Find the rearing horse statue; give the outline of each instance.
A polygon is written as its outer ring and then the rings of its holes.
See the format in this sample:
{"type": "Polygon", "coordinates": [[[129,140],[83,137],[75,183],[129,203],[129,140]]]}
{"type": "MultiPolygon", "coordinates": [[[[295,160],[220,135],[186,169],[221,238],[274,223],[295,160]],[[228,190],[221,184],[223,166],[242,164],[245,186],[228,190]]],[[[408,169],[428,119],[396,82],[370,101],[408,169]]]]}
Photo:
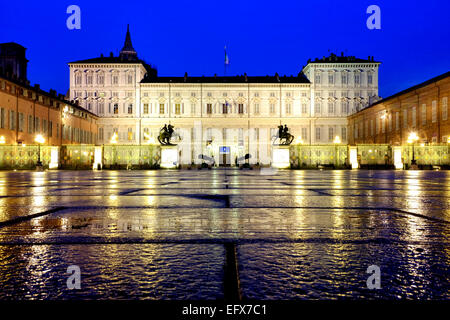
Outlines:
{"type": "Polygon", "coordinates": [[[159,141],[161,145],[177,145],[172,143],[171,142],[171,138],[175,135],[173,127],[170,123],[169,125],[164,125],[163,129],[162,127],[161,129],[158,137],[158,141],[159,141]]]}
{"type": "Polygon", "coordinates": [[[294,138],[294,136],[293,135],[289,133],[289,130],[286,124],[283,129],[283,125],[279,125],[278,128],[278,134],[273,136],[272,137],[272,144],[274,145],[290,145],[292,142],[294,138]],[[278,144],[276,142],[278,138],[278,144]]]}

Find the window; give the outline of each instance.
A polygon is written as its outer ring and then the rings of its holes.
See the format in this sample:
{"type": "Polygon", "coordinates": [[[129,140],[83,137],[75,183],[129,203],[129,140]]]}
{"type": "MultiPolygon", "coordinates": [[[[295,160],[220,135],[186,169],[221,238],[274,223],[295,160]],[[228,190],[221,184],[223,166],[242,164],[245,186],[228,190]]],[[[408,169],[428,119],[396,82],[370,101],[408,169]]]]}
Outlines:
{"type": "Polygon", "coordinates": [[[382,133],[385,133],[386,129],[386,118],[382,119],[380,116],[381,126],[382,133]]]}
{"type": "Polygon", "coordinates": [[[51,121],[49,121],[49,137],[52,137],[53,135],[53,122],[51,121]]]}
{"type": "Polygon", "coordinates": [[[315,112],[316,114],[320,114],[321,112],[321,102],[317,102],[316,104],[315,102],[315,112]]]}
{"type": "Polygon", "coordinates": [[[335,112],[335,103],[333,102],[329,102],[328,105],[328,113],[330,114],[334,114],[335,112]]]}
{"type": "Polygon", "coordinates": [[[104,76],[105,75],[102,74],[98,75],[97,81],[99,85],[103,85],[104,83],[104,76]]]}
{"type": "Polygon", "coordinates": [[[128,132],[127,136],[128,140],[129,141],[133,140],[133,133],[132,128],[128,128],[128,132]]]}
{"type": "Polygon", "coordinates": [[[212,114],[212,104],[208,103],[207,106],[207,114],[212,114]]]}
{"type": "Polygon", "coordinates": [[[435,123],[437,120],[437,105],[436,100],[433,100],[432,103],[432,123],[435,123]]]}
{"type": "Polygon", "coordinates": [[[342,112],[345,116],[346,115],[349,113],[349,103],[347,101],[343,101],[345,102],[342,102],[342,112]]]}
{"type": "Polygon", "coordinates": [[[271,114],[275,113],[275,104],[270,104],[270,112],[271,114]]]}
{"type": "Polygon", "coordinates": [[[99,103],[98,106],[98,112],[101,114],[105,113],[104,112],[104,103],[99,103]]]}
{"type": "Polygon", "coordinates": [[[286,105],[286,114],[291,114],[291,104],[289,103],[287,104],[286,105]]]}
{"type": "Polygon", "coordinates": [[[319,127],[316,127],[316,131],[315,129],[316,134],[315,137],[316,141],[320,141],[320,132],[321,134],[320,130],[321,131],[319,127]]]}
{"type": "Polygon", "coordinates": [[[36,117],[35,120],[35,133],[40,133],[40,121],[38,117],[36,117]]]}
{"type": "Polygon", "coordinates": [[[308,113],[307,104],[306,103],[302,103],[302,112],[303,114],[307,114],[308,113]]]}
{"type": "Polygon", "coordinates": [[[114,104],[113,112],[114,114],[118,114],[119,107],[117,103],[114,104]]]}
{"type": "Polygon", "coordinates": [[[19,132],[23,132],[24,130],[24,115],[23,113],[19,113],[19,123],[18,130],[19,132]]]}
{"type": "Polygon", "coordinates": [[[416,127],[416,107],[413,107],[412,110],[412,127],[416,127]]]}
{"type": "Polygon", "coordinates": [[[342,84],[346,84],[348,83],[348,79],[346,74],[344,74],[341,76],[341,80],[342,84]]]}
{"type": "Polygon", "coordinates": [[[149,104],[147,103],[146,102],[143,106],[143,112],[144,114],[148,114],[149,112],[149,104]]]}
{"type": "Polygon", "coordinates": [[[395,124],[396,130],[399,130],[400,128],[400,113],[398,112],[396,112],[395,116],[396,120],[395,118],[395,124]]]}
{"type": "Polygon", "coordinates": [[[58,139],[59,135],[59,125],[57,122],[56,127],[56,136],[58,139]]]}
{"type": "Polygon", "coordinates": [[[405,128],[406,129],[408,125],[408,111],[409,110],[405,109],[403,111],[403,128],[405,128]]]}
{"type": "Polygon", "coordinates": [[[329,127],[329,141],[333,141],[334,137],[334,129],[333,127],[329,127]]]}
{"type": "Polygon", "coordinates": [[[112,77],[112,81],[113,85],[117,85],[119,81],[117,80],[119,80],[117,75],[113,75],[112,77]]]}
{"type": "Polygon", "coordinates": [[[11,130],[15,130],[16,128],[16,116],[15,111],[10,110],[9,113],[9,129],[11,130]]]}
{"type": "Polygon", "coordinates": [[[426,113],[427,109],[426,104],[422,104],[421,111],[421,121],[422,125],[426,125],[426,113]]]}
{"type": "Polygon", "coordinates": [[[128,107],[128,114],[132,114],[133,112],[133,104],[129,104],[128,107]]]}
{"type": "Polygon", "coordinates": [[[320,84],[321,79],[320,75],[316,75],[315,78],[315,83],[320,84]]]}
{"type": "Polygon", "coordinates": [[[196,113],[196,104],[195,103],[191,103],[191,113],[194,114],[196,113]]]}
{"type": "Polygon", "coordinates": [[[75,84],[77,85],[81,85],[82,79],[81,75],[79,74],[78,73],[75,77],[75,84]]]}
{"type": "Polygon", "coordinates": [[[4,129],[5,127],[5,110],[4,108],[0,108],[0,128],[4,129]]]}
{"type": "Polygon", "coordinates": [[[373,82],[373,78],[372,74],[368,74],[368,78],[367,79],[368,85],[371,85],[373,82]]]}
{"type": "Polygon", "coordinates": [[[33,133],[33,117],[34,116],[30,115],[28,117],[28,133],[31,134],[33,133]]]}
{"type": "Polygon", "coordinates": [[[244,113],[244,109],[243,104],[238,104],[238,112],[239,114],[243,114],[244,113]]]}
{"type": "Polygon", "coordinates": [[[308,140],[307,139],[307,128],[302,128],[301,131],[301,139],[304,141],[308,140]]]}
{"type": "Polygon", "coordinates": [[[341,130],[341,136],[342,134],[341,138],[342,140],[346,140],[347,138],[347,129],[346,127],[342,127],[341,130]]]}
{"type": "Polygon", "coordinates": [[[177,103],[176,105],[175,103],[175,113],[176,115],[180,115],[181,113],[181,104],[177,103]]]}
{"type": "Polygon", "coordinates": [[[92,85],[93,76],[91,75],[87,75],[86,79],[87,81],[86,80],[87,85],[92,85]]]}
{"type": "Polygon", "coordinates": [[[392,115],[390,112],[388,115],[388,127],[390,133],[392,130],[392,115]]]}
{"type": "Polygon", "coordinates": [[[133,75],[128,75],[127,80],[128,80],[128,84],[132,84],[133,82],[133,75]]]}
{"type": "Polygon", "coordinates": [[[373,136],[374,134],[374,130],[373,119],[370,119],[370,136],[373,136]]]}
{"type": "Polygon", "coordinates": [[[222,104],[222,112],[223,114],[227,114],[227,104],[222,104]]]}
{"type": "Polygon", "coordinates": [[[165,108],[164,104],[160,104],[159,107],[159,114],[164,114],[165,112],[165,108]]]}
{"type": "Polygon", "coordinates": [[[42,131],[45,135],[47,132],[48,127],[47,124],[47,120],[45,119],[43,119],[42,126],[42,131]]]}
{"type": "Polygon", "coordinates": [[[355,76],[355,84],[360,84],[360,76],[361,75],[357,74],[355,76]]]}
{"type": "Polygon", "coordinates": [[[328,81],[330,85],[333,84],[334,84],[334,76],[333,75],[329,75],[328,77],[328,81]]]}
{"type": "Polygon", "coordinates": [[[447,97],[443,97],[442,100],[442,120],[447,120],[448,116],[448,99],[447,97]]]}
{"type": "Polygon", "coordinates": [[[255,104],[254,107],[254,112],[255,114],[259,114],[260,111],[259,104],[255,104]]]}
{"type": "Polygon", "coordinates": [[[143,131],[144,132],[143,135],[143,140],[145,141],[149,140],[150,135],[149,134],[149,128],[144,128],[143,131]]]}

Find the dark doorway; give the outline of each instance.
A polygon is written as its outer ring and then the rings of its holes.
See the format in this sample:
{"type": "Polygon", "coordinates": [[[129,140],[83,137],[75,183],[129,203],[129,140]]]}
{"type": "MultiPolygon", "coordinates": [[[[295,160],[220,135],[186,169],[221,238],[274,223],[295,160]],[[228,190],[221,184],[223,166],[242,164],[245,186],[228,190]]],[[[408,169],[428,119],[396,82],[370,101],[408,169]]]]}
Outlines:
{"type": "Polygon", "coordinates": [[[228,146],[221,146],[219,150],[219,165],[222,166],[229,166],[231,165],[230,152],[230,147],[228,146]]]}

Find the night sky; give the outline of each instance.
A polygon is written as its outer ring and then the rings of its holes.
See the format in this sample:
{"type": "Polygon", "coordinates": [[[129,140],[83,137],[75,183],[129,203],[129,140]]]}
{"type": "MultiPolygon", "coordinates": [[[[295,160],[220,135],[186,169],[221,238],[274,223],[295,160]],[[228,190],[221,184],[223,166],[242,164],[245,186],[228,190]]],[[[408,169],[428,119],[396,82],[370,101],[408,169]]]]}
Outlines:
{"type": "Polygon", "coordinates": [[[281,1],[212,1],[76,1],[2,1],[0,8],[0,42],[14,41],[28,48],[26,57],[30,60],[28,76],[32,84],[39,83],[44,90],[52,88],[61,93],[66,93],[69,86],[69,73],[68,62],[96,57],[100,55],[118,54],[123,45],[127,25],[129,22],[133,45],[140,58],[157,67],[159,75],[183,76],[185,71],[190,75],[222,75],[224,71],[224,45],[227,45],[231,65],[226,74],[273,75],[276,71],[281,75],[297,75],[309,58],[328,56],[330,52],[347,54],[366,59],[369,55],[382,62],[379,71],[379,94],[385,97],[450,70],[450,0],[406,1],[378,0],[364,1],[281,1]],[[369,30],[366,26],[366,8],[373,3],[381,8],[381,30],[369,30]],[[66,28],[67,8],[71,3],[81,7],[81,30],[70,30],[66,28]]]}

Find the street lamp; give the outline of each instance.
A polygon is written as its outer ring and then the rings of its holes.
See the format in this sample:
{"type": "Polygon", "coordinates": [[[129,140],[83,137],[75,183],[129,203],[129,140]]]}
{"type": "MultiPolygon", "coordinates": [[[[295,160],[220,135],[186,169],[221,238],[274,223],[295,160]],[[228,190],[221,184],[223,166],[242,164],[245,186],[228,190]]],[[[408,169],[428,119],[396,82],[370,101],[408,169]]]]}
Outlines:
{"type": "Polygon", "coordinates": [[[0,144],[5,144],[5,137],[4,136],[0,136],[0,144]]]}
{"type": "Polygon", "coordinates": [[[338,146],[341,142],[340,136],[336,135],[333,142],[335,146],[335,163],[337,168],[338,162],[338,157],[339,159],[338,150],[338,146]]]}
{"type": "Polygon", "coordinates": [[[414,144],[419,138],[415,132],[412,132],[408,137],[407,143],[410,144],[412,144],[412,158],[411,165],[416,165],[415,155],[414,144]]]}
{"type": "Polygon", "coordinates": [[[38,167],[42,167],[42,163],[40,158],[40,154],[41,144],[45,143],[45,139],[42,134],[37,134],[35,138],[35,142],[39,143],[38,144],[38,160],[36,166],[38,167]]]}
{"type": "Polygon", "coordinates": [[[116,154],[115,145],[117,144],[118,140],[118,136],[117,132],[114,132],[111,138],[110,143],[113,144],[113,150],[114,164],[116,164],[116,156],[115,152],[116,154]]]}

